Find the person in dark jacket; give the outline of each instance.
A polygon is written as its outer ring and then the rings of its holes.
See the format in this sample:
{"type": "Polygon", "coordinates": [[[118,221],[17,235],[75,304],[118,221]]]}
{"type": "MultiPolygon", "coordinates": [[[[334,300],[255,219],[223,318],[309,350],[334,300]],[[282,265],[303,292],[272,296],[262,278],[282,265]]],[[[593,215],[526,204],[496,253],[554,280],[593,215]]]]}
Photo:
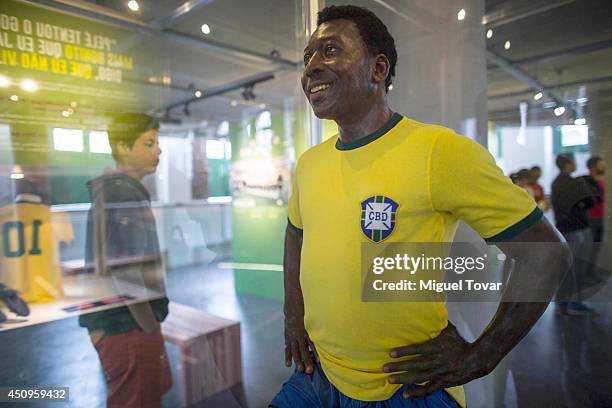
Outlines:
{"type": "Polygon", "coordinates": [[[604,230],[603,231],[604,220],[606,216],[606,188],[604,176],[605,174],[605,163],[601,157],[597,156],[593,156],[588,159],[586,164],[589,171],[588,175],[582,177],[582,178],[592,190],[597,200],[596,204],[588,210],[590,226],[592,231],[594,242],[602,242],[604,230]]]}
{"type": "Polygon", "coordinates": [[[587,315],[591,313],[591,309],[582,302],[580,281],[584,274],[584,259],[589,259],[585,254],[588,245],[592,240],[589,222],[588,209],[595,205],[596,198],[591,190],[583,180],[570,176],[576,169],[575,158],[569,154],[557,155],[556,164],[561,172],[553,182],[551,198],[557,228],[564,236],[569,244],[574,256],[574,265],[567,274],[557,292],[557,306],[562,313],[581,315],[587,315]]]}
{"type": "Polygon", "coordinates": [[[87,329],[100,359],[107,381],[107,407],[161,407],[161,397],[171,388],[172,380],[160,324],[168,314],[168,300],[165,296],[164,277],[155,219],[151,208],[150,195],[141,182],[143,177],[156,171],[161,152],[158,141],[159,122],[148,115],[137,113],[124,113],[116,116],[108,131],[112,153],[117,165],[116,169],[88,183],[92,206],[88,215],[85,264],[92,265],[96,273],[111,280],[118,295],[127,297],[127,302],[119,307],[79,316],[79,324],[87,329]]]}

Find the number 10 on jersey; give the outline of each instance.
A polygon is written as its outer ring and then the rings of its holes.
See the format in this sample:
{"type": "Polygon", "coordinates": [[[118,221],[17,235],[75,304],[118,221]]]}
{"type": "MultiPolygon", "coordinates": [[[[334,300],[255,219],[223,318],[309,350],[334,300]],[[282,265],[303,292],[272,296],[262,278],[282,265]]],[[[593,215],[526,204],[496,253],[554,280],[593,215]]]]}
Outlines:
{"type": "MultiPolygon", "coordinates": [[[[2,224],[2,249],[4,257],[11,258],[16,258],[25,255],[26,251],[26,229],[24,223],[19,221],[10,221],[2,224]]],[[[32,224],[30,241],[31,245],[27,255],[41,255],[41,251],[39,243],[39,236],[40,228],[43,224],[41,220],[33,220],[32,224]]]]}

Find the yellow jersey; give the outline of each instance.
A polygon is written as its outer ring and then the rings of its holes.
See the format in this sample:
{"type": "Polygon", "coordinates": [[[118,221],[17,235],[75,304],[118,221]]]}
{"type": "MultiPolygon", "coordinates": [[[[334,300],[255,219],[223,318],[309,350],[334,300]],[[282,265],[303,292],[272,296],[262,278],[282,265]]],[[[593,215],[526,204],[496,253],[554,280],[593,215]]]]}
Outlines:
{"type": "Polygon", "coordinates": [[[48,206],[40,203],[21,202],[0,208],[0,275],[7,286],[20,292],[23,299],[29,302],[44,302],[63,297],[59,250],[58,246],[61,241],[70,242],[73,238],[73,231],[70,217],[65,213],[52,213],[48,206]]]}
{"type": "MultiPolygon", "coordinates": [[[[487,240],[495,242],[509,239],[539,220],[542,214],[531,197],[505,177],[489,152],[477,143],[444,127],[420,123],[395,114],[380,130],[355,142],[345,143],[337,135],[305,152],[298,161],[288,211],[289,223],[303,231],[300,278],[304,299],[306,328],[317,350],[323,370],[333,385],[342,393],[354,399],[378,402],[390,398],[402,385],[387,382],[389,374],[382,371],[383,364],[390,362],[389,351],[394,348],[423,342],[436,337],[447,325],[447,312],[444,302],[361,302],[361,242],[452,242],[459,220],[463,220],[487,240]]],[[[446,389],[464,407],[465,399],[462,386],[446,389]]]]}

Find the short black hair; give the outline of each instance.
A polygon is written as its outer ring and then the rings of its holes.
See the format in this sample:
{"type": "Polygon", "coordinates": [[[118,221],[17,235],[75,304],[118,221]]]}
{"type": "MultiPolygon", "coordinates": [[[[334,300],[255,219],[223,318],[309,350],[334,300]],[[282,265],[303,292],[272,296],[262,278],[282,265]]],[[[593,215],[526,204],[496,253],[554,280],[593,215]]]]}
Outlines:
{"type": "Polygon", "coordinates": [[[530,170],[526,169],[520,169],[517,174],[517,179],[520,180],[526,180],[530,179],[531,175],[530,170]]]}
{"type": "Polygon", "coordinates": [[[574,156],[571,154],[559,154],[556,158],[556,164],[559,169],[559,170],[563,170],[567,164],[574,163],[575,161],[574,156]]]}
{"type": "Polygon", "coordinates": [[[354,22],[368,50],[373,57],[379,54],[384,54],[389,61],[390,65],[389,73],[385,81],[385,85],[387,92],[392,83],[392,79],[395,75],[395,68],[397,61],[397,53],[394,39],[389,32],[385,24],[371,11],[365,8],[349,5],[331,6],[326,7],[318,13],[317,26],[329,21],[340,19],[345,19],[354,22]]]}
{"type": "Polygon", "coordinates": [[[593,156],[589,158],[586,163],[588,169],[591,169],[595,167],[600,160],[601,162],[602,158],[599,156],[593,156]]]}
{"type": "Polygon", "coordinates": [[[532,171],[536,170],[541,171],[541,167],[537,165],[533,166],[531,169],[532,171]]]}
{"type": "Polygon", "coordinates": [[[136,140],[144,133],[153,129],[158,130],[160,126],[159,121],[155,118],[144,113],[128,112],[114,115],[112,123],[108,127],[108,136],[113,158],[117,161],[119,157],[117,150],[117,145],[121,142],[132,148],[136,140]]]}

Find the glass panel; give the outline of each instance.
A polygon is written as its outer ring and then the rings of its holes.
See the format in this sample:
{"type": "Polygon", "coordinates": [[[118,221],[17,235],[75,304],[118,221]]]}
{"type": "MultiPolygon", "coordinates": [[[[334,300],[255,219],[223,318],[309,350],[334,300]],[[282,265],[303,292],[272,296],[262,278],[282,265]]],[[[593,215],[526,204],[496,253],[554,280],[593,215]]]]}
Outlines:
{"type": "Polygon", "coordinates": [[[222,1],[92,1],[40,4],[9,0],[0,5],[0,307],[1,360],[12,370],[1,370],[0,384],[17,387],[68,387],[72,406],[265,406],[291,370],[268,361],[282,349],[282,262],[287,200],[295,156],[293,146],[309,139],[299,122],[297,54],[298,18],[302,13],[302,0],[222,1]]]}
{"type": "MultiPolygon", "coordinates": [[[[337,113],[315,118],[310,101],[318,98],[302,88],[304,49],[316,28],[317,10],[346,4],[345,0],[128,0],[36,1],[4,0],[0,3],[0,356],[0,404],[20,405],[3,394],[11,390],[67,386],[70,407],[266,407],[296,371],[285,365],[285,306],[302,307],[302,300],[284,303],[287,287],[303,288],[306,325],[321,362],[314,376],[298,376],[297,381],[321,383],[344,401],[403,401],[382,370],[392,348],[436,337],[449,319],[468,342],[479,338],[498,308],[497,302],[426,305],[363,302],[358,287],[362,242],[401,241],[405,231],[461,242],[483,249],[483,238],[506,237],[531,221],[524,213],[537,205],[573,252],[574,263],[562,288],[577,301],[552,303],[536,325],[491,374],[465,384],[467,406],[610,406],[610,282],[610,178],[604,168],[610,157],[611,125],[612,8],[609,1],[485,0],[352,0],[351,5],[367,8],[382,20],[393,37],[398,59],[391,85],[378,88],[372,81],[372,41],[380,40],[381,30],[353,32],[354,46],[339,60],[318,53],[320,64],[309,75],[347,85],[328,107],[337,113]],[[370,129],[373,109],[385,104],[408,119],[402,125],[422,132],[397,134],[390,149],[380,148],[385,133],[370,129]],[[491,156],[470,141],[470,154],[427,139],[443,138],[443,129],[438,124],[487,147],[491,156]],[[304,224],[301,232],[288,225],[291,196],[293,209],[304,224]],[[285,280],[286,264],[300,264],[300,279],[285,280]],[[432,191],[433,172],[446,169],[439,191],[432,191]],[[340,150],[354,136],[366,145],[340,150]],[[286,242],[297,244],[299,251],[285,253],[286,242]],[[361,222],[372,215],[376,229],[361,222]],[[462,206],[441,208],[462,198],[462,206]]],[[[507,282],[511,264],[505,256],[490,258],[492,281],[507,282]]],[[[458,389],[421,401],[428,406],[464,402],[458,389]]],[[[548,264],[524,275],[546,277],[548,264]]],[[[276,402],[280,407],[303,407],[303,401],[276,402]]],[[[465,361],[459,350],[445,360],[465,361]]],[[[45,403],[22,400],[22,407],[45,403]]],[[[532,258],[545,259],[543,249],[532,258]]]]}

